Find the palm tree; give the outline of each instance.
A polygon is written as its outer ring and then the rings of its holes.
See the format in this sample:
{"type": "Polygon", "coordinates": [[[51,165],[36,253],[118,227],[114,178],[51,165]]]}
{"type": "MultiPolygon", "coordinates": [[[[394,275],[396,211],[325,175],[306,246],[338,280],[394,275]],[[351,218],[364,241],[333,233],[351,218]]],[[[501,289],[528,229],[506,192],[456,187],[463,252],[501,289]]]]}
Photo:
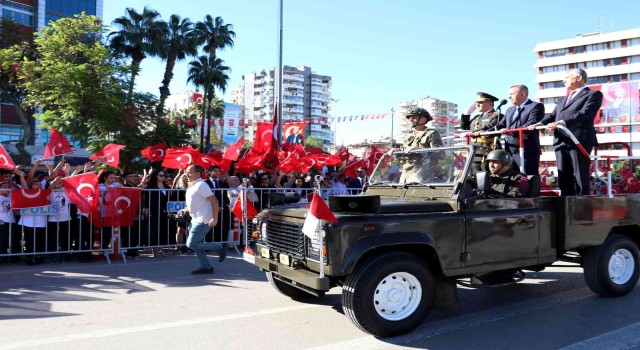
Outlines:
{"type": "Polygon", "coordinates": [[[163,34],[167,32],[167,24],[160,19],[160,15],[157,11],[152,10],[145,6],[142,13],[138,13],[134,8],[126,8],[126,15],[117,18],[113,21],[121,30],[110,33],[111,41],[110,45],[113,51],[117,54],[131,57],[131,78],[129,84],[127,104],[131,104],[136,77],[139,73],[141,61],[147,57],[147,55],[154,56],[159,54],[162,42],[163,34]]]}
{"type": "Polygon", "coordinates": [[[173,14],[169,19],[159,55],[162,59],[166,60],[166,64],[162,84],[159,88],[160,96],[157,108],[157,116],[160,117],[162,115],[166,98],[170,95],[169,85],[173,77],[173,71],[176,61],[185,59],[187,55],[194,56],[197,54],[197,43],[193,23],[187,18],[181,19],[180,16],[173,14]]]}
{"type": "MultiPolygon", "coordinates": [[[[229,78],[228,73],[231,69],[224,65],[224,61],[218,58],[201,55],[195,60],[190,62],[187,81],[193,83],[197,88],[202,87],[205,101],[213,101],[215,94],[215,87],[224,93],[226,90],[227,82],[229,78]]],[[[201,143],[200,147],[204,152],[204,128],[210,118],[212,110],[207,106],[211,103],[205,103],[203,107],[206,110],[203,114],[203,121],[201,129],[201,143]]]]}
{"type": "Polygon", "coordinates": [[[216,49],[223,49],[226,47],[233,47],[234,43],[235,33],[231,24],[225,24],[222,18],[218,16],[214,20],[210,15],[206,15],[204,21],[196,23],[196,29],[198,32],[198,40],[199,44],[204,44],[203,50],[211,57],[216,57],[216,49]]]}

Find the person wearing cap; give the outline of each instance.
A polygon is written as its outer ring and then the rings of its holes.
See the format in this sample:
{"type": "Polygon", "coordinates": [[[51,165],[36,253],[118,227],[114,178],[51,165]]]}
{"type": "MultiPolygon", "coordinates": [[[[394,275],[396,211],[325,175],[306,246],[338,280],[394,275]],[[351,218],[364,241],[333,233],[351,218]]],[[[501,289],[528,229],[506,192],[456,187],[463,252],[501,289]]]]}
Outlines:
{"type": "Polygon", "coordinates": [[[476,101],[470,106],[466,114],[461,115],[461,129],[471,131],[474,135],[475,139],[474,146],[476,146],[476,151],[473,163],[476,171],[482,171],[482,164],[485,156],[495,148],[499,148],[500,144],[496,142],[497,135],[491,135],[483,136],[481,133],[494,130],[497,124],[499,119],[503,117],[501,114],[494,110],[494,102],[499,101],[496,97],[487,93],[482,92],[478,92],[476,101]],[[472,119],[471,115],[475,110],[477,113],[472,119]]]}
{"type": "Polygon", "coordinates": [[[426,125],[432,118],[428,111],[420,107],[411,107],[405,115],[405,118],[409,119],[412,125],[412,130],[405,138],[403,142],[403,151],[409,151],[418,148],[427,148],[442,147],[443,143],[439,132],[435,129],[429,129],[426,125]]]}
{"type": "Polygon", "coordinates": [[[504,130],[525,128],[531,125],[537,124],[544,116],[544,104],[532,101],[528,97],[528,88],[524,85],[514,85],[510,87],[509,98],[514,105],[506,110],[505,117],[500,119],[497,126],[504,134],[505,146],[505,150],[511,155],[512,161],[511,166],[515,171],[520,171],[520,165],[523,165],[525,175],[539,175],[539,164],[541,149],[539,138],[539,134],[537,130],[523,132],[523,159],[520,158],[519,147],[520,142],[519,133],[505,133],[504,130]]]}
{"type": "Polygon", "coordinates": [[[523,174],[510,168],[511,158],[509,154],[503,150],[493,150],[486,156],[487,167],[491,174],[491,183],[492,193],[489,193],[489,197],[498,197],[500,198],[505,197],[514,198],[525,197],[529,186],[529,179],[523,174]]]}

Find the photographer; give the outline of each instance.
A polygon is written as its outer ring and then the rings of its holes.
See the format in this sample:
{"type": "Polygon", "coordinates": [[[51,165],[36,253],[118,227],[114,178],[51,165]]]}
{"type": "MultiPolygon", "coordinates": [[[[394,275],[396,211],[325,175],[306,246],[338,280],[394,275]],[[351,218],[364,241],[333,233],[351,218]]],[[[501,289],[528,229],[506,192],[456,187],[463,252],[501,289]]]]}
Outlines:
{"type": "Polygon", "coordinates": [[[205,235],[218,223],[219,204],[213,193],[207,184],[202,180],[203,168],[198,165],[190,165],[186,170],[189,182],[189,186],[186,192],[186,208],[182,211],[191,214],[191,225],[187,242],[187,247],[194,251],[200,262],[201,266],[199,269],[192,271],[192,274],[210,274],[214,272],[214,268],[210,264],[206,254],[206,250],[218,250],[219,254],[219,262],[223,262],[226,257],[227,253],[225,244],[208,242],[204,242],[205,235]]]}

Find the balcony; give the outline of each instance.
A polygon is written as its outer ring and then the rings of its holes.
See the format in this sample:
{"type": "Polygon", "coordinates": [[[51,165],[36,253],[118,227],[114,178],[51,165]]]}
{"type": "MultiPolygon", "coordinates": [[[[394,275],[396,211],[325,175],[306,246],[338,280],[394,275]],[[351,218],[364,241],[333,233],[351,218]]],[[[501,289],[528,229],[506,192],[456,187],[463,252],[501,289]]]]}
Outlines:
{"type": "Polygon", "coordinates": [[[304,76],[300,74],[287,74],[286,71],[283,75],[283,80],[285,81],[289,81],[304,82],[304,76]]]}

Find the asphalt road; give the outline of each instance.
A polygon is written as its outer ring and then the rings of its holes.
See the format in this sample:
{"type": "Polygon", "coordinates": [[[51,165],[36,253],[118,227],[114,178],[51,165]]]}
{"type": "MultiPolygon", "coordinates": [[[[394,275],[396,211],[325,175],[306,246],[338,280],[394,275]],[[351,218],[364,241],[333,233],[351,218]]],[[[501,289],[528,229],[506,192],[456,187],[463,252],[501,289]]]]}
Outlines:
{"type": "Polygon", "coordinates": [[[585,286],[580,268],[566,264],[528,275],[528,279],[519,284],[495,289],[474,290],[459,288],[460,312],[455,315],[434,311],[418,329],[407,335],[386,339],[377,339],[361,332],[342,314],[339,287],[323,298],[304,303],[296,302],[282,296],[270,287],[263,274],[234,254],[221,264],[212,256],[216,274],[193,277],[189,272],[197,267],[196,256],[172,256],[160,259],[144,257],[126,264],[97,262],[90,264],[67,263],[36,266],[0,266],[0,349],[349,349],[394,349],[398,348],[445,349],[640,349],[640,287],[626,297],[611,299],[596,296],[585,286]]]}

